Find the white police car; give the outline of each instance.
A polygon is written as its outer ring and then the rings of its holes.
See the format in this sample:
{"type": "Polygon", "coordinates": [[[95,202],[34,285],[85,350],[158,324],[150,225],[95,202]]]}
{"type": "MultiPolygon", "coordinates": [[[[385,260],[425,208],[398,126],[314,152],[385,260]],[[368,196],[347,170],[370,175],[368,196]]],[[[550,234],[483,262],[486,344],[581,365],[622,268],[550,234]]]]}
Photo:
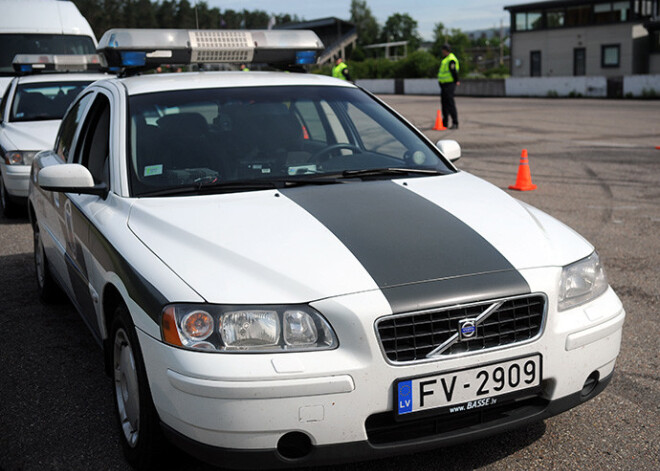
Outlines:
{"type": "Polygon", "coordinates": [[[130,68],[143,69],[157,62],[309,62],[321,45],[310,32],[244,31],[113,30],[99,42],[110,66],[121,66],[124,77],[100,81],[88,88],[73,104],[64,119],[53,150],[39,153],[33,164],[29,201],[39,287],[45,299],[62,287],[105,350],[126,457],[136,467],[147,467],[161,456],[162,433],[174,443],[209,462],[237,468],[273,468],[357,460],[417,451],[482,437],[555,415],[594,397],[609,384],[619,350],[625,311],[607,281],[594,247],[565,225],[456,167],[449,161],[461,155],[457,143],[441,142],[447,156],[395,112],[355,85],[323,76],[273,72],[209,72],[131,76],[130,68]]]}
{"type": "Polygon", "coordinates": [[[8,216],[14,215],[20,207],[24,207],[28,194],[30,167],[34,156],[38,151],[52,147],[61,119],[73,99],[88,85],[104,75],[97,73],[85,72],[100,67],[100,58],[95,55],[17,55],[13,62],[14,67],[20,75],[11,81],[0,102],[0,206],[4,214],[8,216]]]}

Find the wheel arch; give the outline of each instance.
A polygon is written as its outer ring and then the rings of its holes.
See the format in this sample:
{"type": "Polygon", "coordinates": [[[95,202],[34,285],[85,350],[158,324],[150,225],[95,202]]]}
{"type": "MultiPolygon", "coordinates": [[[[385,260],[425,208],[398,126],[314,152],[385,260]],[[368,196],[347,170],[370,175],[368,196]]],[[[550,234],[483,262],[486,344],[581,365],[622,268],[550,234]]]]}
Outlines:
{"type": "Polygon", "coordinates": [[[28,218],[31,226],[34,231],[36,228],[37,222],[36,213],[33,206],[32,201],[28,200],[28,218]]]}
{"type": "Polygon", "coordinates": [[[112,340],[110,336],[116,310],[121,304],[128,306],[121,294],[119,289],[112,283],[107,283],[103,289],[102,298],[102,321],[104,329],[103,342],[105,372],[109,377],[112,373],[112,340]]]}

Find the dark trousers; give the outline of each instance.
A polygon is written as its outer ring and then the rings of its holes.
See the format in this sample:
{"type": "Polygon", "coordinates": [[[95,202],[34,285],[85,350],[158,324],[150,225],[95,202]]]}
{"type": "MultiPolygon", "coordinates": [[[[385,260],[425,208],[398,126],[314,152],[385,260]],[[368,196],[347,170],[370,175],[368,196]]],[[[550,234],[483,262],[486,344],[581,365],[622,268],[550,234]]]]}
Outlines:
{"type": "Polygon", "coordinates": [[[448,83],[440,83],[441,93],[441,99],[443,122],[444,126],[449,126],[448,117],[451,116],[453,124],[458,125],[458,119],[454,96],[456,87],[456,82],[450,82],[448,83]]]}

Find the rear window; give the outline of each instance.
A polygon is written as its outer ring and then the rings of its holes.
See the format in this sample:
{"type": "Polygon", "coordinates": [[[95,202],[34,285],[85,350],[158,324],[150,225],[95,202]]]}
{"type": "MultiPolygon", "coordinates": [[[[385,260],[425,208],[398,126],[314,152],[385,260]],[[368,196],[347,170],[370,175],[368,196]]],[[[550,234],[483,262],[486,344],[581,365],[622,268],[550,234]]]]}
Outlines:
{"type": "Polygon", "coordinates": [[[12,61],[17,54],[95,54],[96,52],[92,38],[87,36],[75,35],[47,34],[0,34],[0,74],[5,75],[14,75],[12,61]]]}

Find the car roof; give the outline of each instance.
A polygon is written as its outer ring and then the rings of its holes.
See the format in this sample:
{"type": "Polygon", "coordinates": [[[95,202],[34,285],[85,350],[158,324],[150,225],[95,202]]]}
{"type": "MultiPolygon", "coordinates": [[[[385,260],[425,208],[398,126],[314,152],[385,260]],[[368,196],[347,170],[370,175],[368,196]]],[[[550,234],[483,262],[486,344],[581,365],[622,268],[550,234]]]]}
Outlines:
{"type": "Polygon", "coordinates": [[[113,76],[97,72],[95,73],[80,73],[77,72],[73,73],[45,73],[21,76],[16,79],[19,84],[34,83],[41,83],[85,81],[91,81],[93,82],[105,78],[109,78],[113,76]]]}
{"type": "Polygon", "coordinates": [[[152,74],[128,77],[119,79],[126,88],[129,95],[134,95],[164,91],[213,88],[254,87],[283,86],[325,86],[356,87],[349,82],[318,74],[290,73],[283,72],[203,71],[201,72],[191,72],[152,74]]]}

